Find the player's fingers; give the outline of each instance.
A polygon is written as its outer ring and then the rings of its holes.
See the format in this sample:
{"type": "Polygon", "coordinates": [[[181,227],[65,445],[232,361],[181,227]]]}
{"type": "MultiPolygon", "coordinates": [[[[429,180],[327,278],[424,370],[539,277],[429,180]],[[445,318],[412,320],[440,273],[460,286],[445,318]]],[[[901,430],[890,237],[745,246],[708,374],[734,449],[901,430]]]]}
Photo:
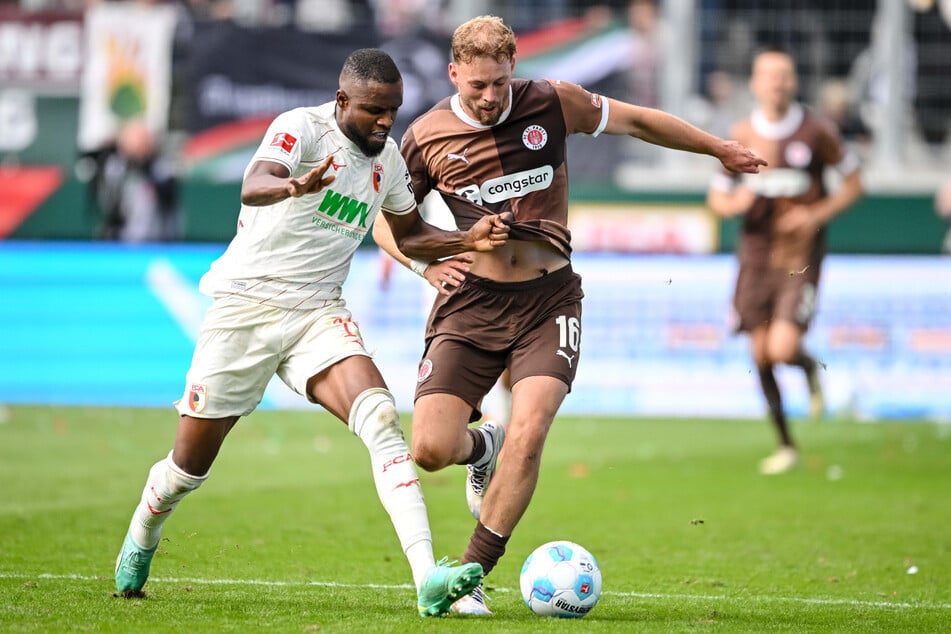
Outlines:
{"type": "Polygon", "coordinates": [[[333,163],[334,155],[332,154],[326,157],[313,171],[315,171],[322,175],[333,163]]]}
{"type": "Polygon", "coordinates": [[[470,269],[468,265],[471,261],[471,257],[467,261],[457,260],[448,260],[445,265],[448,268],[447,273],[454,271],[461,273],[468,272],[470,269]]]}

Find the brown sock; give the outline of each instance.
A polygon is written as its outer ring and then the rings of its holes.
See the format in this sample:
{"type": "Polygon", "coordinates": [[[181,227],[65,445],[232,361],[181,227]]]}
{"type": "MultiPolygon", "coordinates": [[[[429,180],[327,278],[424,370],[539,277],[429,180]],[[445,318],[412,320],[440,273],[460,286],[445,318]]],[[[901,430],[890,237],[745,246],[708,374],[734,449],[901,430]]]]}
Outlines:
{"type": "Polygon", "coordinates": [[[509,537],[502,537],[494,533],[479,522],[476,527],[462,558],[463,563],[475,562],[481,564],[485,575],[491,571],[505,552],[506,547],[509,537]]]}
{"type": "Polygon", "coordinates": [[[807,375],[815,370],[817,362],[811,355],[801,348],[797,353],[795,358],[789,364],[795,366],[802,368],[805,371],[807,375]]]}
{"type": "Polygon", "coordinates": [[[476,429],[470,428],[467,431],[473,442],[473,448],[471,453],[465,461],[459,464],[473,464],[484,458],[486,446],[485,436],[476,429]]]}
{"type": "Polygon", "coordinates": [[[788,427],[787,420],[783,408],[782,398],[779,387],[773,372],[772,365],[759,370],[758,374],[763,392],[769,411],[771,420],[777,432],[781,445],[790,447],[794,446],[788,427]]]}

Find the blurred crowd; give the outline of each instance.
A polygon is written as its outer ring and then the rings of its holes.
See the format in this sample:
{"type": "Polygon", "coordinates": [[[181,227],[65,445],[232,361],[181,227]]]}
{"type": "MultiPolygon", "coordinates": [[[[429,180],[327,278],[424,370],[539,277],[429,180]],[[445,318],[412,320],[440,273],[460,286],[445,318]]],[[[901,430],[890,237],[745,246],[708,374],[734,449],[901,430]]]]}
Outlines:
{"type": "MultiPolygon", "coordinates": [[[[884,73],[883,45],[882,3],[865,0],[694,0],[695,39],[682,47],[696,58],[689,100],[673,110],[664,99],[663,83],[671,45],[663,40],[671,34],[672,7],[684,4],[659,0],[339,0],[134,0],[143,3],[175,6],[177,18],[172,59],[172,91],[167,128],[150,141],[156,159],[166,150],[175,151],[175,133],[188,130],[189,79],[184,69],[197,25],[217,20],[247,28],[291,28],[311,33],[347,33],[370,28],[393,45],[390,49],[399,64],[417,64],[432,79],[407,88],[408,96],[424,101],[402,116],[393,135],[398,138],[409,117],[450,90],[444,72],[446,60],[430,45],[446,41],[455,25],[473,12],[499,14],[521,35],[564,21],[584,22],[592,32],[607,28],[626,29],[626,40],[601,62],[610,72],[598,77],[559,75],[560,79],[579,81],[590,89],[644,105],[672,110],[716,134],[726,136],[732,123],[749,112],[751,102],[746,82],[753,53],[764,46],[779,46],[793,53],[800,67],[802,101],[832,119],[861,156],[867,157],[882,119],[882,109],[889,96],[884,73]]],[[[919,147],[925,159],[947,160],[951,94],[951,0],[905,0],[911,9],[905,48],[900,53],[907,121],[904,137],[910,147],[919,147]]],[[[578,156],[573,174],[604,175],[605,161],[652,161],[657,153],[645,144],[620,144],[614,152],[591,153],[577,147],[569,154],[578,156]]],[[[0,0],[28,11],[53,10],[82,11],[105,0],[0,0]]],[[[103,183],[104,156],[123,154],[119,137],[91,154],[90,183],[103,183]]],[[[155,191],[167,209],[176,207],[165,183],[155,191]]],[[[162,161],[149,159],[146,175],[162,161]]],[[[122,235],[104,226],[103,234],[122,235]]],[[[91,197],[101,201],[98,190],[91,197]]]]}

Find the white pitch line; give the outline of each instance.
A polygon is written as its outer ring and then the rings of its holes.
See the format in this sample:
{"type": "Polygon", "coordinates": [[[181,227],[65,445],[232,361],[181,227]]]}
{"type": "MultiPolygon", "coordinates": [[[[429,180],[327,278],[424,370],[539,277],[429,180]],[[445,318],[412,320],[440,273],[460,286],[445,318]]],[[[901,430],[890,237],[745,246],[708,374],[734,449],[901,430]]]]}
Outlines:
{"type": "MultiPolygon", "coordinates": [[[[845,599],[740,595],[735,596],[717,595],[669,594],[613,591],[604,591],[602,596],[613,596],[629,598],[640,598],[664,600],[721,601],[735,601],[799,603],[811,605],[844,606],[889,609],[928,609],[951,610],[951,603],[947,603],[868,601],[845,599]]],[[[149,583],[188,583],[202,585],[238,585],[272,587],[317,587],[340,588],[363,588],[383,590],[408,590],[414,587],[410,584],[390,584],[348,583],[317,581],[287,581],[240,579],[210,579],[192,578],[150,577],[149,583]]],[[[44,573],[33,575],[18,573],[0,573],[0,579],[38,579],[92,581],[112,581],[112,577],[74,574],[54,574],[44,573]]],[[[490,592],[510,593],[519,591],[508,588],[490,586],[490,592]]]]}

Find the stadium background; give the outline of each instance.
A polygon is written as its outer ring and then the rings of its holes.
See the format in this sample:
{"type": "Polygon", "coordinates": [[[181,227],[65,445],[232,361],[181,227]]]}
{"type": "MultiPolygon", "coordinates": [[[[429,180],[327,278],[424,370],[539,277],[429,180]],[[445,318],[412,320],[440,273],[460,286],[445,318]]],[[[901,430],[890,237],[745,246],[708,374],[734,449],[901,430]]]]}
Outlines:
{"type": "MultiPolygon", "coordinates": [[[[751,0],[666,0],[644,14],[642,2],[389,2],[222,0],[211,2],[137,4],[25,1],[0,6],[0,324],[0,403],[164,405],[178,397],[205,299],[196,293],[197,279],[234,233],[240,175],[271,116],[280,110],[331,99],[341,61],[355,47],[380,45],[391,51],[404,73],[406,95],[400,126],[451,90],[444,73],[451,26],[473,15],[496,12],[516,28],[521,46],[517,75],[571,80],[608,95],[660,107],[720,134],[750,107],[745,82],[751,54],[762,45],[784,45],[796,55],[802,76],[802,100],[836,119],[863,162],[867,196],[833,223],[819,318],[808,340],[823,362],[833,413],[871,419],[895,416],[950,417],[951,406],[951,264],[940,252],[946,226],[934,211],[935,194],[951,176],[951,63],[950,3],[898,0],[758,3],[751,0]],[[143,114],[163,135],[165,152],[180,169],[182,230],[180,242],[156,244],[105,243],[96,239],[101,214],[87,194],[81,157],[109,140],[122,117],[143,114]]],[[[587,290],[584,361],[565,413],[761,416],[743,339],[730,336],[728,314],[737,223],[716,221],[701,205],[714,163],[705,158],[658,150],[625,138],[571,139],[572,232],[587,290]]],[[[400,270],[388,291],[380,290],[377,253],[368,243],[355,262],[345,293],[403,408],[409,409],[423,323],[423,291],[417,279],[400,270]]],[[[801,377],[783,373],[793,412],[800,415],[806,402],[801,377]]],[[[304,402],[274,384],[263,406],[300,407],[304,402]]]]}

